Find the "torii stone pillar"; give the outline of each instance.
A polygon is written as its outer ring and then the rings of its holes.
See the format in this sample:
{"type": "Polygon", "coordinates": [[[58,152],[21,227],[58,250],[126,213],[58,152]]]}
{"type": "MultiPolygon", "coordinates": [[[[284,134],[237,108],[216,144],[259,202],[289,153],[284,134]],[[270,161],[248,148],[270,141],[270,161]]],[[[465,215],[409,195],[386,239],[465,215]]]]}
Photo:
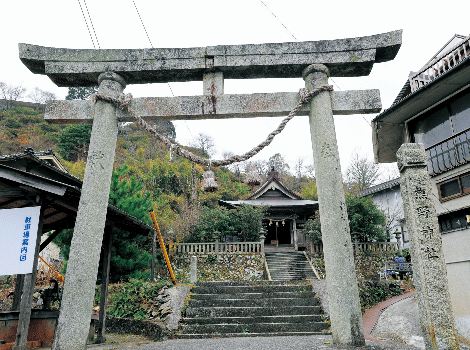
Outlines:
{"type": "Polygon", "coordinates": [[[417,294],[421,327],[427,350],[455,350],[460,348],[454,324],[447,279],[445,261],[442,249],[442,241],[436,212],[432,198],[431,181],[427,169],[427,158],[423,144],[402,144],[397,153],[397,162],[400,173],[400,186],[404,210],[410,241],[410,253],[413,265],[413,273],[417,294]]]}
{"type": "MultiPolygon", "coordinates": [[[[85,348],[89,327],[94,296],[96,279],[106,219],[110,185],[113,167],[118,128],[118,122],[116,116],[116,105],[103,101],[97,101],[95,108],[95,113],[84,178],[84,185],[82,189],[73,237],[71,242],[70,257],[68,262],[61,308],[52,349],[81,349],[85,348]]],[[[124,79],[118,74],[107,72],[101,74],[98,79],[99,87],[99,93],[116,97],[122,92],[126,84],[124,79]]]]}
{"type": "MultiPolygon", "coordinates": [[[[224,95],[223,90],[223,79],[288,78],[301,77],[304,69],[312,64],[321,64],[329,68],[331,76],[346,77],[363,76],[369,74],[374,64],[393,60],[401,45],[401,30],[370,36],[326,41],[202,47],[181,49],[89,50],[57,49],[19,43],[20,59],[33,73],[45,74],[59,86],[94,86],[99,76],[100,93],[116,97],[126,84],[135,84],[203,80],[203,96],[133,98],[129,106],[145,120],[205,119],[286,116],[298,103],[300,96],[295,92],[264,93],[247,95],[224,95]]],[[[94,107],[91,101],[52,101],[46,105],[45,120],[56,123],[94,123],[82,193],[67,272],[61,313],[53,349],[68,350],[81,349],[85,347],[91,311],[106,209],[116,142],[117,122],[134,121],[133,117],[109,103],[100,100],[94,107]]],[[[364,339],[354,297],[355,273],[351,268],[350,243],[346,242],[347,222],[344,200],[336,186],[343,182],[337,175],[340,170],[331,114],[343,115],[380,112],[381,107],[379,90],[322,92],[309,106],[304,105],[296,115],[311,115],[312,126],[316,124],[316,114],[322,121],[315,132],[332,139],[331,143],[322,144],[319,150],[314,147],[317,169],[317,177],[326,178],[335,173],[334,180],[324,182],[322,191],[330,195],[320,194],[326,210],[323,219],[339,227],[343,251],[333,256],[327,270],[330,276],[329,287],[334,295],[331,308],[336,316],[339,305],[344,305],[343,314],[332,318],[332,328],[335,342],[341,344],[364,344],[364,339]],[[340,269],[349,282],[340,281],[330,269],[340,269]],[[328,157],[331,151],[333,169],[327,164],[320,166],[322,156],[328,157]],[[338,193],[339,202],[329,202],[334,193],[338,193]],[[346,286],[342,293],[339,286],[346,286]]],[[[306,82],[309,88],[327,82],[326,73],[307,71],[306,82]]],[[[336,246],[328,239],[326,251],[332,252],[336,246]]]]}
{"type": "MultiPolygon", "coordinates": [[[[345,200],[345,196],[331,104],[330,92],[325,91],[311,99],[310,105],[310,128],[315,166],[323,244],[332,335],[334,343],[361,346],[365,344],[364,334],[351,238],[345,200]]],[[[303,76],[307,89],[311,90],[328,83],[329,70],[326,66],[319,64],[312,64],[303,71],[303,76]]]]}

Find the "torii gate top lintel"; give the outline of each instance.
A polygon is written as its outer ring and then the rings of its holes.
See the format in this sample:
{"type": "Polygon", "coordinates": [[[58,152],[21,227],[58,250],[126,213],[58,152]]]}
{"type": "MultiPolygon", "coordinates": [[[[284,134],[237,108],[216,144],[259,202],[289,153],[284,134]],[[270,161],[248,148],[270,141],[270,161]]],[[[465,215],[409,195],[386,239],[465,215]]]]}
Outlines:
{"type": "Polygon", "coordinates": [[[331,77],[347,77],[369,75],[373,64],[393,60],[402,44],[402,30],[369,36],[334,40],[238,45],[226,45],[191,48],[120,49],[108,49],[104,50],[53,48],[19,43],[19,55],[21,60],[33,73],[48,75],[53,82],[59,86],[96,86],[99,73],[111,71],[123,76],[128,84],[134,84],[202,80],[203,74],[212,71],[221,71],[226,79],[257,78],[284,78],[301,77],[303,69],[311,64],[318,63],[326,65],[329,69],[331,77]]]}

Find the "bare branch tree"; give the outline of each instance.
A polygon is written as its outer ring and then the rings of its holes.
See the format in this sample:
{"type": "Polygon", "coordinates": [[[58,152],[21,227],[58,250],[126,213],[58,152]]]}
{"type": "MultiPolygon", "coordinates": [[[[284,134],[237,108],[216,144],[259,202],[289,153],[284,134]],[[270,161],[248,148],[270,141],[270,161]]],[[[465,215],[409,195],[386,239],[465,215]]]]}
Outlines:
{"type": "Polygon", "coordinates": [[[36,103],[45,104],[47,101],[54,100],[57,98],[55,94],[51,92],[42,90],[37,87],[34,88],[34,89],[28,96],[32,101],[36,103]]]}
{"type": "Polygon", "coordinates": [[[346,181],[349,189],[352,193],[356,194],[365,189],[373,185],[380,176],[380,166],[371,161],[368,160],[366,156],[359,155],[356,151],[352,156],[350,164],[346,171],[346,181]]]}
{"type": "Polygon", "coordinates": [[[297,178],[301,178],[304,174],[304,170],[305,168],[304,163],[304,159],[299,157],[296,161],[294,168],[295,175],[297,178]]]}
{"type": "Polygon", "coordinates": [[[199,133],[195,141],[190,143],[191,146],[197,148],[201,151],[203,155],[209,156],[209,157],[215,153],[214,149],[215,145],[212,137],[208,135],[203,133],[199,133]]]}
{"type": "Polygon", "coordinates": [[[6,106],[5,106],[7,110],[11,108],[16,100],[17,100],[23,96],[27,89],[22,86],[17,86],[9,85],[3,82],[0,82],[0,97],[6,101],[6,106]]]}

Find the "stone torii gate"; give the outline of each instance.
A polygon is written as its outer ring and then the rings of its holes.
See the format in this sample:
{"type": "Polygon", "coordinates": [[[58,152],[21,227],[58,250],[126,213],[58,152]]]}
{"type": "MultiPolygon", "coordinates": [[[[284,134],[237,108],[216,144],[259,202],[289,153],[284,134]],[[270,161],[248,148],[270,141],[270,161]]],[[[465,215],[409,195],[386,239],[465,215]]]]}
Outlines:
{"type": "MultiPolygon", "coordinates": [[[[20,59],[34,73],[46,75],[59,86],[99,86],[99,93],[116,98],[128,84],[135,84],[203,80],[203,96],[144,98],[133,99],[130,106],[146,120],[231,118],[287,115],[299,100],[299,93],[269,93],[246,95],[223,95],[223,79],[276,78],[303,77],[307,88],[312,90],[328,83],[328,77],[351,77],[368,75],[374,64],[394,59],[401,45],[401,30],[372,36],[327,41],[225,46],[177,49],[95,50],[78,50],[43,47],[25,44],[19,44],[20,59]]],[[[63,297],[53,348],[63,350],[85,348],[89,322],[93,299],[116,144],[118,122],[135,120],[110,102],[99,100],[94,105],[89,101],[54,101],[47,106],[45,119],[54,123],[93,123],[92,131],[82,192],[71,248],[63,297]]],[[[381,108],[379,90],[321,92],[297,114],[310,116],[311,137],[316,170],[327,276],[331,325],[334,343],[364,345],[364,336],[343,185],[333,119],[333,114],[341,115],[379,112],[381,108]]]]}

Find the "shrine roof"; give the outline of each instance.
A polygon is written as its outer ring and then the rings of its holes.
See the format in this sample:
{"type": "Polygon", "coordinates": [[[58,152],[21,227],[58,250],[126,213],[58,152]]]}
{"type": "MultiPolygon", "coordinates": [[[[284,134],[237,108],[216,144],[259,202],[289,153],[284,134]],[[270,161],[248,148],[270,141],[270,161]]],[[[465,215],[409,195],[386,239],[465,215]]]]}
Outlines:
{"type": "Polygon", "coordinates": [[[260,200],[249,200],[227,201],[219,201],[221,202],[236,206],[244,204],[255,206],[283,207],[293,207],[318,206],[318,201],[306,200],[301,200],[289,199],[291,200],[275,199],[271,200],[267,199],[262,199],[260,200]]]}
{"type": "Polygon", "coordinates": [[[306,200],[286,187],[280,180],[277,172],[273,170],[269,174],[267,181],[256,191],[245,200],[231,201],[219,201],[221,204],[229,206],[236,206],[245,204],[255,206],[268,206],[271,208],[305,208],[303,209],[312,208],[318,208],[318,201],[306,200]]]}

